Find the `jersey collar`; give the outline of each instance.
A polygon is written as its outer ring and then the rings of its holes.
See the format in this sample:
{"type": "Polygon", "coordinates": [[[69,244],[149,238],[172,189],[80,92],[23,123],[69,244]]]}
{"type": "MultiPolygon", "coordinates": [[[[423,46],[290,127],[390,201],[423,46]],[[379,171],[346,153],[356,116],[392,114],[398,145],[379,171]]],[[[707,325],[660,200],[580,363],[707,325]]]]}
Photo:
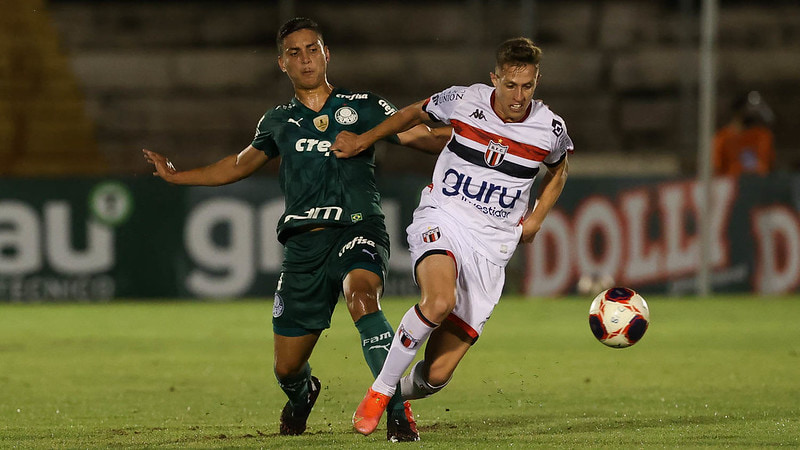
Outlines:
{"type": "Polygon", "coordinates": [[[333,87],[326,100],[319,112],[313,110],[309,108],[304,104],[295,96],[292,97],[291,102],[294,107],[302,108],[311,112],[315,114],[319,114],[328,107],[330,103],[332,98],[335,98],[336,94],[346,91],[343,88],[333,87]]]}

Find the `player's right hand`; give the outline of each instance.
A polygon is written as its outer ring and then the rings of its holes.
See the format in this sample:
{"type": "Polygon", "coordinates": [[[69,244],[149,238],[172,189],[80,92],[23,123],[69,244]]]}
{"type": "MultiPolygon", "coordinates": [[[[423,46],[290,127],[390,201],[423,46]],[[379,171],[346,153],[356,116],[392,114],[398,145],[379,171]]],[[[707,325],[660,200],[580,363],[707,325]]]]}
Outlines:
{"type": "Polygon", "coordinates": [[[177,173],[177,171],[173,164],[164,156],[158,153],[146,149],[142,149],[146,161],[154,165],[155,170],[152,174],[168,181],[177,173]]]}
{"type": "Polygon", "coordinates": [[[348,131],[342,131],[337,136],[335,141],[331,146],[331,150],[337,158],[348,158],[356,155],[361,151],[358,147],[358,135],[348,131]]]}

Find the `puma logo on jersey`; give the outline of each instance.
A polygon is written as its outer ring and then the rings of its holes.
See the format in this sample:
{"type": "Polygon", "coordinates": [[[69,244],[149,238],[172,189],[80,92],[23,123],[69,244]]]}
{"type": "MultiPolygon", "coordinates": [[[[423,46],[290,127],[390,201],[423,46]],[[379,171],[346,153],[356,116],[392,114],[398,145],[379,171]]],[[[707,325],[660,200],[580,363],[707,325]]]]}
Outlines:
{"type": "Polygon", "coordinates": [[[368,350],[378,349],[382,349],[386,351],[388,354],[391,344],[392,343],[388,343],[384,345],[374,345],[369,347],[368,350]]]}
{"type": "Polygon", "coordinates": [[[293,123],[297,125],[299,127],[301,126],[299,122],[303,120],[303,118],[301,118],[298,120],[292,119],[294,118],[289,118],[287,121],[287,123],[293,123]]]}
{"type": "Polygon", "coordinates": [[[378,254],[377,252],[373,253],[369,251],[366,249],[362,249],[362,253],[363,252],[369,255],[374,260],[372,261],[376,260],[377,254],[378,254]]]}

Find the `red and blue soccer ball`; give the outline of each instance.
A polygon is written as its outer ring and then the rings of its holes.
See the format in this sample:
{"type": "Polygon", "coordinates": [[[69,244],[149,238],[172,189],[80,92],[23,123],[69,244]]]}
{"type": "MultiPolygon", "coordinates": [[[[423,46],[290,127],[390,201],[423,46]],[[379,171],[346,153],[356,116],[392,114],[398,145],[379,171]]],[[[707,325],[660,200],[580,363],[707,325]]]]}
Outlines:
{"type": "Polygon", "coordinates": [[[589,317],[590,328],[595,337],[602,343],[610,347],[623,348],[631,346],[641,339],[649,326],[649,308],[643,297],[631,289],[623,287],[614,287],[603,291],[597,295],[590,306],[589,317]]]}

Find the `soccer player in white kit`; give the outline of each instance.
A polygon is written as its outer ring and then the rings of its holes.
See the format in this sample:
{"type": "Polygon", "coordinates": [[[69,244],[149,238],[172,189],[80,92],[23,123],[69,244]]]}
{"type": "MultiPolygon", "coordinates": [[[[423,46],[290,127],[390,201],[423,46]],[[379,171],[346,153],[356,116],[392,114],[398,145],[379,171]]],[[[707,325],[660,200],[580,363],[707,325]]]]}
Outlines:
{"type": "Polygon", "coordinates": [[[506,265],[520,242],[531,242],[562,191],[567,175],[567,153],[574,149],[563,120],[540,101],[532,100],[539,78],[540,49],[528,38],[515,38],[502,43],[497,51],[495,71],[490,74],[492,85],[454,86],[405,108],[364,134],[340,133],[331,148],[337,157],[348,157],[356,154],[383,137],[397,133],[429,120],[450,124],[453,128],[451,139],[438,158],[431,183],[424,190],[407,232],[416,281],[421,290],[421,300],[404,314],[382,369],[353,416],[354,429],[366,436],[375,430],[386,406],[398,386],[404,400],[424,398],[442,389],[449,381],[458,363],[480,335],[502,293],[506,265]],[[532,212],[528,206],[531,188],[539,169],[545,169],[543,183],[532,212]],[[404,373],[425,341],[425,357],[403,378],[404,373]]]}

